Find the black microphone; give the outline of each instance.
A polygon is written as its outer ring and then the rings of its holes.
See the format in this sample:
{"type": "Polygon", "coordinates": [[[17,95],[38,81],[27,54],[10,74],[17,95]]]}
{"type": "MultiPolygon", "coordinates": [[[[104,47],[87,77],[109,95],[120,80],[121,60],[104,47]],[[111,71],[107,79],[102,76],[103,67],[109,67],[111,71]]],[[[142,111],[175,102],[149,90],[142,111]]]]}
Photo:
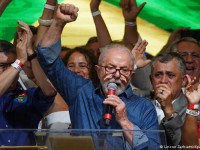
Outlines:
{"type": "MultiPolygon", "coordinates": [[[[110,126],[110,122],[112,118],[112,114],[113,106],[109,105],[106,105],[105,107],[104,120],[104,124],[108,126],[109,124],[110,126]]],[[[115,94],[117,87],[118,86],[114,83],[109,83],[108,86],[108,95],[115,95],[116,93],[115,94]]]]}

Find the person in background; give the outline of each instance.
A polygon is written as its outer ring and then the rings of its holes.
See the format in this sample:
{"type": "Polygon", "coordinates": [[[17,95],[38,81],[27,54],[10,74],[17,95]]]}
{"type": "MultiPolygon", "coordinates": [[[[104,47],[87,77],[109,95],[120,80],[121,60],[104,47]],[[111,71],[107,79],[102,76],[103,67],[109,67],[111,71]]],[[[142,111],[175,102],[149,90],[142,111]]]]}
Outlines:
{"type": "MultiPolygon", "coordinates": [[[[189,75],[188,77],[187,75],[188,81],[188,83],[185,89],[186,96],[189,104],[190,106],[187,110],[185,120],[182,129],[182,133],[181,144],[185,146],[187,146],[194,149],[198,149],[200,145],[199,137],[200,137],[199,125],[198,118],[199,114],[199,110],[200,96],[200,85],[198,82],[198,86],[194,86],[194,80],[191,80],[189,75]]],[[[187,150],[187,147],[186,148],[187,150]]]]}
{"type": "Polygon", "coordinates": [[[97,60],[91,51],[90,51],[84,47],[75,47],[75,48],[71,50],[71,51],[67,53],[63,60],[64,63],[69,70],[76,73],[77,74],[87,79],[91,79],[94,85],[95,86],[99,84],[99,82],[97,74],[95,68],[96,63],[97,65],[97,60]]]}
{"type": "Polygon", "coordinates": [[[100,52],[100,46],[98,40],[98,39],[95,35],[94,37],[90,37],[87,42],[85,46],[86,46],[87,49],[93,53],[96,57],[97,58],[99,58],[100,52]]]}
{"type": "MultiPolygon", "coordinates": [[[[134,74],[134,59],[129,49],[122,45],[116,44],[107,45],[104,49],[99,58],[98,66],[95,67],[100,81],[100,85],[96,87],[93,84],[91,80],[85,79],[75,74],[65,67],[61,59],[58,57],[61,49],[60,37],[63,29],[66,24],[76,20],[78,13],[78,8],[71,4],[62,4],[58,6],[53,22],[50,27],[37,47],[39,61],[42,67],[57,90],[62,96],[69,106],[69,108],[73,129],[114,129],[139,130],[139,132],[123,132],[128,150],[129,149],[140,149],[144,148],[153,149],[158,148],[160,144],[159,135],[140,132],[143,130],[158,130],[158,125],[156,112],[152,103],[147,99],[134,95],[129,85],[131,79],[134,74]],[[108,126],[103,123],[104,105],[110,105],[114,107],[113,118],[108,126]],[[116,95],[108,95],[108,83],[111,82],[117,84],[116,95]]],[[[121,149],[121,146],[125,144],[120,140],[114,145],[116,149],[121,149]]]]}
{"type": "MultiPolygon", "coordinates": [[[[37,128],[40,119],[41,119],[52,104],[56,95],[56,91],[49,81],[40,67],[39,63],[35,57],[30,60],[32,67],[34,73],[36,78],[40,83],[38,88],[29,88],[25,91],[18,82],[19,73],[21,72],[23,66],[26,62],[28,58],[32,57],[33,53],[34,53],[31,41],[32,39],[32,34],[28,25],[21,21],[17,21],[19,25],[17,33],[18,32],[17,46],[16,44],[17,56],[14,52],[14,45],[4,41],[0,43],[0,61],[1,65],[0,76],[0,104],[1,108],[2,108],[0,112],[1,116],[1,129],[32,129],[37,128]]],[[[33,133],[23,131],[15,132],[15,133],[11,130],[4,133],[4,132],[0,134],[0,145],[9,146],[36,145],[33,133]],[[22,136],[24,138],[18,138],[22,136]]]]}
{"type": "Polygon", "coordinates": [[[186,67],[183,59],[178,53],[173,52],[169,53],[166,53],[160,54],[153,59],[151,70],[152,68],[151,78],[152,84],[154,91],[154,100],[153,102],[155,106],[157,111],[158,119],[160,125],[160,129],[165,130],[168,145],[177,146],[182,143],[181,142],[181,129],[183,125],[185,118],[186,113],[185,113],[188,106],[188,103],[184,93],[182,89],[186,86],[187,81],[186,74],[186,67]]]}
{"type": "Polygon", "coordinates": [[[178,28],[178,29],[172,32],[169,37],[166,43],[160,51],[159,54],[161,53],[165,53],[170,52],[170,47],[173,42],[179,40],[181,37],[181,32],[183,31],[190,30],[187,28],[178,28]]]}
{"type": "Polygon", "coordinates": [[[183,58],[185,62],[186,66],[186,74],[188,74],[193,81],[195,78],[195,83],[200,81],[200,43],[195,39],[191,37],[184,37],[180,39],[175,41],[170,45],[169,50],[170,51],[176,52],[180,54],[183,58]]]}

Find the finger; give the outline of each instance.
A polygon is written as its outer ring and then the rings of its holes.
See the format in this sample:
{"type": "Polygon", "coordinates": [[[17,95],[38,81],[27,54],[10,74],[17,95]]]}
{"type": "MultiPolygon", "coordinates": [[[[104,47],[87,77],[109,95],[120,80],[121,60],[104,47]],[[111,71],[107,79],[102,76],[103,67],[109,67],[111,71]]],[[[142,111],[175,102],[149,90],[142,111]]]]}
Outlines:
{"type": "Polygon", "coordinates": [[[72,19],[76,19],[78,17],[78,13],[79,9],[78,7],[75,7],[72,14],[72,19]]]}
{"type": "Polygon", "coordinates": [[[138,11],[138,15],[140,13],[143,8],[146,4],[146,2],[144,2],[139,6],[138,11]]]}
{"type": "Polygon", "coordinates": [[[147,44],[148,44],[146,40],[143,40],[140,45],[139,44],[138,50],[140,53],[141,54],[145,52],[147,44]]]}
{"type": "Polygon", "coordinates": [[[145,66],[149,64],[150,62],[151,64],[151,60],[150,59],[146,59],[148,60],[145,60],[145,66]]]}
{"type": "Polygon", "coordinates": [[[25,27],[21,26],[20,28],[23,30],[28,33],[30,30],[25,27]]]}
{"type": "Polygon", "coordinates": [[[18,24],[24,27],[28,27],[28,26],[25,22],[18,20],[18,24]]]}
{"type": "Polygon", "coordinates": [[[128,9],[129,7],[129,1],[131,0],[122,0],[122,4],[121,2],[122,6],[120,6],[124,9],[128,9]]]}
{"type": "Polygon", "coordinates": [[[134,1],[131,0],[132,4],[133,6],[137,6],[136,0],[132,0],[134,1]]]}
{"type": "Polygon", "coordinates": [[[140,45],[141,45],[142,41],[139,40],[135,45],[132,50],[133,51],[137,50],[140,45]]]}

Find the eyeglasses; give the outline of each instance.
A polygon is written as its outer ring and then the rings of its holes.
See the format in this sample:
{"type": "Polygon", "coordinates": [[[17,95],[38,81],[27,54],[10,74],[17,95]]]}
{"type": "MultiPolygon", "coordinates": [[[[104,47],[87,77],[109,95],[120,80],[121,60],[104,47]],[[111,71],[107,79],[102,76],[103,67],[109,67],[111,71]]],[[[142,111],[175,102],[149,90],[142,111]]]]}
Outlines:
{"type": "Polygon", "coordinates": [[[9,63],[0,63],[0,70],[4,70],[12,64],[12,63],[7,64],[9,63]]]}
{"type": "Polygon", "coordinates": [[[191,57],[195,59],[196,57],[196,59],[199,58],[200,58],[200,53],[196,52],[178,52],[183,58],[188,57],[190,54],[191,56],[191,57]]]}
{"type": "Polygon", "coordinates": [[[129,68],[123,67],[118,69],[114,66],[107,66],[97,65],[106,69],[105,70],[105,71],[110,74],[112,74],[116,73],[118,70],[120,74],[125,76],[129,76],[133,70],[127,69],[129,68]]]}

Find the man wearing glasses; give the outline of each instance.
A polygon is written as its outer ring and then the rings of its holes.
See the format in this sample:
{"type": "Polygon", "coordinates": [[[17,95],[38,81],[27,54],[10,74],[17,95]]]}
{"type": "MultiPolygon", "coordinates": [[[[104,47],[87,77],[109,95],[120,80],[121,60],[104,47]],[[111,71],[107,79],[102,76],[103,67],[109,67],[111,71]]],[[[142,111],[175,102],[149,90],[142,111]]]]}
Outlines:
{"type": "Polygon", "coordinates": [[[200,42],[195,39],[191,37],[185,37],[178,40],[173,43],[172,44],[169,49],[171,50],[169,51],[177,52],[182,56],[185,62],[186,66],[186,74],[188,74],[192,80],[196,78],[195,82],[198,82],[200,78],[200,42]]]}
{"type": "MultiPolygon", "coordinates": [[[[100,56],[98,64],[96,68],[97,73],[100,80],[100,85],[96,87],[92,84],[91,80],[85,79],[75,74],[67,69],[59,57],[59,55],[61,48],[61,43],[60,39],[62,31],[65,25],[70,22],[75,21],[78,15],[78,8],[73,5],[66,4],[59,5],[54,19],[50,27],[44,36],[41,42],[37,47],[38,53],[38,58],[42,67],[57,90],[63,97],[69,106],[72,125],[72,129],[113,129],[138,130],[134,132],[124,132],[125,141],[126,141],[125,145],[127,149],[157,149],[160,144],[159,134],[144,133],[142,130],[158,130],[157,114],[153,105],[150,101],[144,98],[134,95],[132,90],[129,84],[131,79],[135,72],[134,67],[134,59],[129,49],[122,45],[118,44],[111,44],[104,47],[103,52],[100,56]],[[114,111],[111,112],[113,117],[109,125],[105,125],[104,122],[103,117],[105,109],[105,105],[109,105],[113,106],[114,111]],[[115,83],[117,86],[116,91],[116,95],[108,95],[108,83],[115,83]]],[[[124,144],[122,139],[119,139],[111,149],[121,149],[124,144]]]]}

